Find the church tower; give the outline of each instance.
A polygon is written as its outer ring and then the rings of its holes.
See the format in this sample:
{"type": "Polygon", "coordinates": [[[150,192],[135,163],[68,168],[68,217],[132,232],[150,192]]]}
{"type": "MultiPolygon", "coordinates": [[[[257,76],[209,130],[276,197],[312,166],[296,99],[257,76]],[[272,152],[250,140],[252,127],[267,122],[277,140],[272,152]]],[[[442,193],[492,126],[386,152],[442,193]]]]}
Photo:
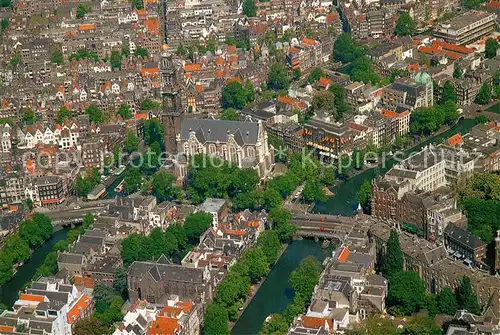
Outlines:
{"type": "Polygon", "coordinates": [[[177,146],[176,137],[180,132],[182,120],[185,112],[182,109],[180,98],[180,90],[176,68],[173,62],[173,56],[169,53],[164,53],[162,56],[160,70],[161,68],[161,83],[163,102],[163,110],[161,119],[164,129],[164,135],[165,149],[168,153],[173,154],[177,153],[177,146]]]}

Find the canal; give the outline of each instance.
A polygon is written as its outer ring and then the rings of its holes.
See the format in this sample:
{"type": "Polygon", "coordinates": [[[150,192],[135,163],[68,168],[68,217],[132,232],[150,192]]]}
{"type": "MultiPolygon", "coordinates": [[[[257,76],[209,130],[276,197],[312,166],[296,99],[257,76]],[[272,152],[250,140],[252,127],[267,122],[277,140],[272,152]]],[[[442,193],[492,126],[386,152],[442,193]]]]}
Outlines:
{"type": "MultiPolygon", "coordinates": [[[[335,194],[324,203],[317,203],[312,212],[337,215],[350,216],[356,211],[358,205],[357,196],[357,192],[365,180],[370,181],[379,175],[385,174],[396,163],[396,159],[388,159],[377,167],[371,168],[332,188],[331,191],[335,194]]],[[[473,119],[462,119],[453,127],[444,132],[429,139],[405,152],[406,156],[410,153],[419,151],[422,148],[430,143],[446,139],[459,132],[463,134],[467,133],[475,124],[473,119]]]]}
{"type": "Polygon", "coordinates": [[[333,246],[323,250],[321,243],[306,239],[294,241],[290,244],[276,264],[271,270],[267,278],[258,291],[233,328],[230,334],[238,335],[258,334],[267,316],[271,314],[283,312],[286,306],[293,301],[293,290],[288,281],[291,272],[296,268],[304,257],[312,255],[321,263],[327,256],[331,256],[333,246]]]}
{"type": "Polygon", "coordinates": [[[23,289],[24,285],[32,279],[37,270],[44,262],[46,257],[51,251],[53,246],[58,242],[66,239],[67,235],[71,228],[64,228],[55,232],[54,232],[51,238],[47,241],[31,255],[31,257],[23,266],[19,268],[17,272],[11,280],[0,287],[0,303],[5,304],[10,310],[17,299],[19,291],[23,289]]]}

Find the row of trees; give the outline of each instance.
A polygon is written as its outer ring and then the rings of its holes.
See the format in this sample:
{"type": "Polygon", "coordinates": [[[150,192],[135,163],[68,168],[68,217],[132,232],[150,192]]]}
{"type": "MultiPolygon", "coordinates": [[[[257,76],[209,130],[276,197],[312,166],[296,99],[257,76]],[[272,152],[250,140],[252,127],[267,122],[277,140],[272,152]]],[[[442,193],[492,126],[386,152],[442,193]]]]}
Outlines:
{"type": "Polygon", "coordinates": [[[312,296],[316,284],[318,283],[322,268],[321,264],[312,256],[308,256],[302,260],[297,269],[293,270],[290,276],[289,282],[294,292],[294,301],[287,306],[282,314],[278,313],[274,314],[269,322],[265,323],[260,333],[266,335],[273,335],[286,334],[290,325],[294,320],[296,316],[304,312],[312,296]]]}
{"type": "Polygon", "coordinates": [[[232,163],[213,157],[202,155],[196,155],[190,163],[188,170],[187,195],[195,203],[201,203],[206,198],[212,197],[217,198],[232,198],[238,195],[253,192],[259,181],[258,173],[252,169],[240,169],[232,163]]]}
{"type": "Polygon", "coordinates": [[[382,256],[380,268],[385,277],[389,279],[389,290],[387,299],[389,307],[388,312],[394,315],[411,315],[423,309],[427,309],[428,313],[433,316],[439,313],[444,314],[452,315],[459,309],[465,309],[476,314],[480,313],[480,308],[472,288],[470,278],[464,276],[459,286],[454,295],[450,289],[446,288],[437,294],[426,295],[426,284],[417,273],[403,270],[403,254],[401,249],[397,232],[392,229],[388,240],[386,254],[382,256]]]}
{"type": "Polygon", "coordinates": [[[172,224],[164,231],[159,228],[154,228],[149,236],[135,233],[123,240],[121,253],[123,261],[125,267],[128,267],[132,262],[137,261],[156,260],[162,255],[172,258],[180,258],[188,248],[199,243],[200,236],[211,226],[212,218],[210,214],[203,212],[197,212],[185,218],[184,225],[172,224]]]}
{"type": "Polygon", "coordinates": [[[75,182],[74,189],[76,195],[82,197],[86,196],[93,188],[97,186],[100,182],[101,175],[98,169],[94,167],[85,171],[85,175],[79,174],[75,182]]]}
{"type": "Polygon", "coordinates": [[[458,120],[459,114],[457,105],[453,101],[449,100],[443,104],[430,107],[421,107],[416,109],[411,113],[410,126],[410,133],[424,135],[429,135],[439,130],[444,125],[452,125],[458,120]]]}
{"type": "Polygon", "coordinates": [[[19,231],[6,237],[3,242],[3,246],[0,252],[0,285],[12,279],[14,266],[19,263],[24,262],[30,258],[31,251],[39,247],[45,241],[51,237],[53,231],[52,224],[49,218],[45,215],[36,213],[30,220],[23,221],[19,226],[19,231]]]}
{"type": "Polygon", "coordinates": [[[366,83],[370,82],[374,84],[378,83],[380,79],[374,68],[372,61],[366,56],[366,50],[364,47],[357,45],[350,33],[343,33],[335,40],[334,47],[334,59],[347,65],[343,70],[350,75],[352,80],[366,83]]]}
{"type": "Polygon", "coordinates": [[[454,191],[459,204],[464,210],[468,220],[468,225],[467,229],[474,235],[478,237],[487,244],[493,241],[495,232],[500,229],[500,223],[498,219],[500,216],[500,176],[495,174],[481,173],[477,173],[470,177],[460,178],[454,187],[454,191]]]}
{"type": "Polygon", "coordinates": [[[85,232],[95,220],[95,216],[91,214],[86,214],[83,221],[82,225],[74,227],[68,234],[66,239],[58,242],[53,246],[51,250],[47,255],[45,259],[43,264],[39,267],[31,279],[34,280],[43,276],[48,277],[55,275],[58,271],[57,256],[57,252],[62,251],[68,251],[70,245],[78,239],[78,236],[83,235],[85,232]]]}
{"type": "Polygon", "coordinates": [[[205,314],[204,334],[209,335],[216,335],[229,334],[228,323],[237,319],[239,309],[244,303],[249,293],[251,284],[256,284],[267,274],[271,265],[277,260],[280,249],[280,243],[277,232],[269,229],[260,234],[255,247],[245,250],[235,265],[232,266],[226,277],[218,286],[216,298],[207,307],[205,314]]]}

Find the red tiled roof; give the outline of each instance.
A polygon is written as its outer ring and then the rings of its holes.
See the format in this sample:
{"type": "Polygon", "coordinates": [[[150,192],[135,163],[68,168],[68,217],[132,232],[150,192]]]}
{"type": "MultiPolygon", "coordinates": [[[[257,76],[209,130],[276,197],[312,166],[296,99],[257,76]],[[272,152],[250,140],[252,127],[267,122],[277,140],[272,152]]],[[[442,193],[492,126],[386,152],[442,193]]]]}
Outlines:
{"type": "Polygon", "coordinates": [[[45,300],[45,296],[40,295],[28,294],[21,294],[19,298],[20,300],[36,302],[44,302],[45,300]]]}
{"type": "Polygon", "coordinates": [[[458,133],[448,138],[447,142],[449,146],[455,147],[456,145],[460,145],[464,143],[462,137],[459,133],[458,133]]]}
{"type": "Polygon", "coordinates": [[[325,77],[321,77],[318,81],[318,84],[323,87],[327,87],[330,83],[330,80],[329,79],[325,77]]]}
{"type": "Polygon", "coordinates": [[[150,19],[146,19],[144,25],[145,23],[146,30],[149,32],[147,33],[153,34],[155,35],[159,33],[159,24],[157,19],[155,18],[148,18],[150,19]]]}
{"type": "Polygon", "coordinates": [[[80,24],[79,26],[79,30],[81,31],[85,31],[94,30],[96,28],[96,24],[90,23],[86,23],[88,24],[80,24]]]}
{"type": "Polygon", "coordinates": [[[348,248],[346,247],[344,247],[341,251],[337,259],[341,263],[347,262],[346,261],[349,256],[350,252],[348,248]]]}
{"type": "Polygon", "coordinates": [[[82,312],[87,309],[87,308],[90,304],[92,300],[93,299],[85,295],[82,295],[80,298],[66,315],[68,324],[72,324],[75,320],[77,320],[82,312]]]}
{"type": "Polygon", "coordinates": [[[83,278],[85,277],[75,275],[74,278],[74,285],[77,286],[83,286],[86,288],[94,288],[95,284],[95,280],[93,278],[87,277],[83,278]]]}
{"type": "Polygon", "coordinates": [[[318,329],[325,326],[325,322],[329,325],[330,329],[333,329],[333,323],[331,319],[308,316],[307,315],[302,317],[302,325],[306,328],[318,329]]]}
{"type": "Polygon", "coordinates": [[[201,70],[201,64],[185,64],[184,69],[187,72],[196,72],[201,70]]]}

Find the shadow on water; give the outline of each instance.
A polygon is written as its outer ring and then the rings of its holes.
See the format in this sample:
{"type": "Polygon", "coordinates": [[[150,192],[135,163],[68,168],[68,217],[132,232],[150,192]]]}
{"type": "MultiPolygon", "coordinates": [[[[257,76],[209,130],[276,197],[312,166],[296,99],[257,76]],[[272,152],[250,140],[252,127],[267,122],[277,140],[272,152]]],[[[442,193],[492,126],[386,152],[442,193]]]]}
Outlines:
{"type": "Polygon", "coordinates": [[[267,316],[274,313],[283,312],[287,305],[293,301],[294,293],[288,281],[291,272],[296,269],[302,259],[310,255],[315,257],[319,262],[323,262],[326,257],[331,255],[334,246],[322,250],[321,243],[310,240],[299,240],[291,243],[271,271],[269,275],[243,313],[233,328],[231,332],[234,335],[258,334],[267,316]]]}
{"type": "Polygon", "coordinates": [[[0,303],[5,304],[10,310],[16,299],[17,301],[19,291],[22,290],[25,284],[30,281],[35,274],[37,270],[44,262],[47,255],[52,251],[52,248],[58,241],[65,240],[70,229],[69,226],[53,233],[51,239],[47,240],[43,245],[33,252],[30,259],[21,267],[19,268],[17,272],[11,280],[0,287],[0,303]]]}

